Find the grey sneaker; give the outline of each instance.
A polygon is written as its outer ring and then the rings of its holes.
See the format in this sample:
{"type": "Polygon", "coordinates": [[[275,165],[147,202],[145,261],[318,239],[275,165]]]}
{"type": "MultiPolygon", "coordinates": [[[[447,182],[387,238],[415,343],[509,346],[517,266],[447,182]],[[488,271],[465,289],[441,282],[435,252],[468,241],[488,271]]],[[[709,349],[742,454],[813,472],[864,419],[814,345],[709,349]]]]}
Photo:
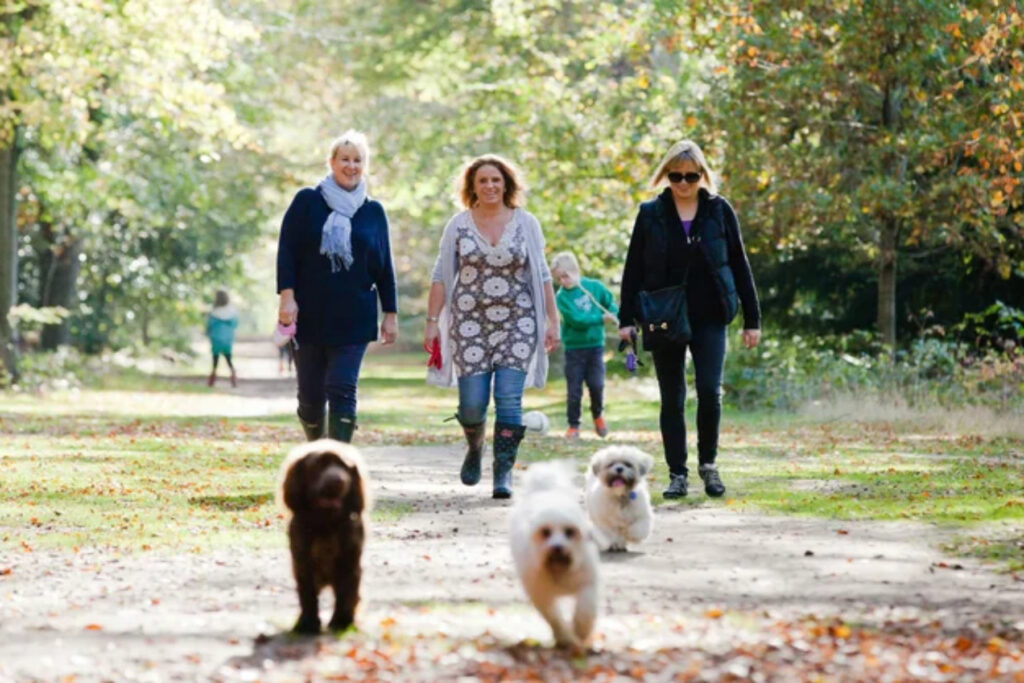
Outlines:
{"type": "Polygon", "coordinates": [[[670,484],[662,494],[665,499],[674,499],[686,497],[687,493],[687,477],[684,473],[683,475],[671,475],[670,484]]]}
{"type": "Polygon", "coordinates": [[[699,476],[704,482],[706,494],[711,497],[720,497],[725,493],[726,489],[720,478],[717,468],[714,464],[701,464],[699,467],[699,476]]]}

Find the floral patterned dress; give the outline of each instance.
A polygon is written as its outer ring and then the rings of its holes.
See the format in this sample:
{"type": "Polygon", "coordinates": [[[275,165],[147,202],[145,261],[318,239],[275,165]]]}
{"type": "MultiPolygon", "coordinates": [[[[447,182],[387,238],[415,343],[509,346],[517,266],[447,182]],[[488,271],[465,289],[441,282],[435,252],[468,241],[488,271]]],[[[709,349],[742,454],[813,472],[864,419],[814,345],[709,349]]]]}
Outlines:
{"type": "Polygon", "coordinates": [[[471,220],[459,228],[456,240],[457,274],[453,293],[449,334],[453,344],[453,360],[458,377],[490,372],[499,366],[527,372],[537,341],[537,331],[534,316],[534,301],[529,281],[528,253],[522,224],[514,219],[506,227],[497,245],[493,246],[482,236],[471,220]]]}

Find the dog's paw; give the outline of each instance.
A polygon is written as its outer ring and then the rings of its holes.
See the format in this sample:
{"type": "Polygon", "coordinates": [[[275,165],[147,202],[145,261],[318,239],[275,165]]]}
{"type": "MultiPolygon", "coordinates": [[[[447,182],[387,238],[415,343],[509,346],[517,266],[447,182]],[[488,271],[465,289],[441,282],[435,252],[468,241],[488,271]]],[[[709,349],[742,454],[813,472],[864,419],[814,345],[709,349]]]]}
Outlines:
{"type": "Polygon", "coordinates": [[[354,622],[352,617],[348,616],[343,617],[335,616],[334,615],[328,624],[328,629],[333,632],[340,633],[352,627],[354,622]]]}
{"type": "Polygon", "coordinates": [[[582,643],[572,636],[567,635],[560,638],[556,638],[555,644],[556,648],[563,650],[570,654],[573,657],[578,657],[586,648],[582,643]]]}
{"type": "Polygon", "coordinates": [[[306,635],[315,635],[320,633],[321,629],[321,622],[318,616],[313,616],[301,615],[293,628],[294,633],[306,635]]]}

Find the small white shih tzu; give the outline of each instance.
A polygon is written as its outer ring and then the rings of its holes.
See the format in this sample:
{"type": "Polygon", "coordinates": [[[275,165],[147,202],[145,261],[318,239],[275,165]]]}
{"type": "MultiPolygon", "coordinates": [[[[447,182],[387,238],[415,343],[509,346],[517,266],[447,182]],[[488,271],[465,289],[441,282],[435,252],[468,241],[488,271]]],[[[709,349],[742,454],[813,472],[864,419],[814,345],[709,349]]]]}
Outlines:
{"type": "Polygon", "coordinates": [[[599,595],[599,554],[591,534],[586,516],[578,501],[578,490],[573,484],[573,469],[570,463],[555,462],[531,464],[524,477],[524,483],[517,492],[518,500],[511,513],[511,549],[518,575],[530,600],[552,629],[557,646],[581,652],[588,646],[597,616],[599,595]],[[575,599],[571,623],[564,617],[558,603],[564,599],[575,599]]]}
{"type": "Polygon", "coordinates": [[[586,504],[594,529],[594,536],[601,550],[625,551],[628,544],[641,542],[650,535],[653,525],[653,515],[648,488],[645,477],[653,465],[652,457],[636,448],[629,446],[609,446],[598,451],[593,456],[587,473],[586,492],[586,504]]]}

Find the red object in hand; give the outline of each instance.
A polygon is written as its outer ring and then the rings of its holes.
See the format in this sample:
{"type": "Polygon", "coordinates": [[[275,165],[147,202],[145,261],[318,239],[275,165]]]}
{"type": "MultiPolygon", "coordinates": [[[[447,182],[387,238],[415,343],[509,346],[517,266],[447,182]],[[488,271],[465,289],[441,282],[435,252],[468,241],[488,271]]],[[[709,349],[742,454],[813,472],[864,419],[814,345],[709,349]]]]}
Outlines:
{"type": "Polygon", "coordinates": [[[423,349],[430,354],[427,363],[427,367],[432,367],[438,370],[442,370],[442,359],[439,340],[435,338],[431,347],[427,348],[425,344],[423,349]]]}

